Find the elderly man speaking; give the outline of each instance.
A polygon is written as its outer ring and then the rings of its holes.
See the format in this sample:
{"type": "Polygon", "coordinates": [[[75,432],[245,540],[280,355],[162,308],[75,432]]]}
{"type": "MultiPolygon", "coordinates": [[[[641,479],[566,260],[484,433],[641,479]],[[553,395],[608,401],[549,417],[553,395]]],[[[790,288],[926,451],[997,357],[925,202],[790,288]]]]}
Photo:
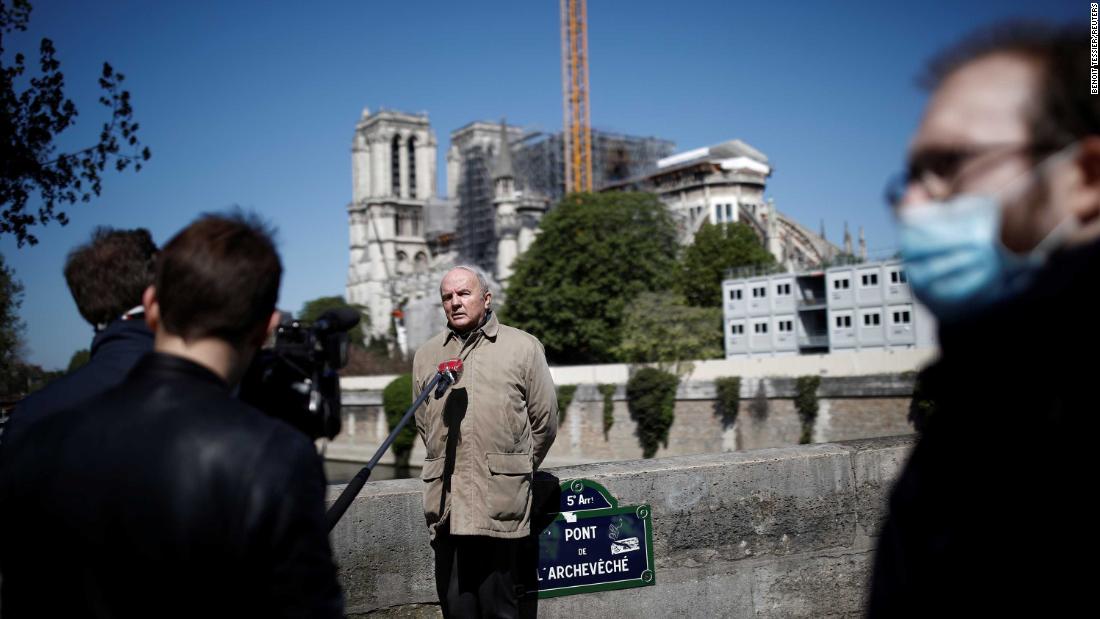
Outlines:
{"type": "Polygon", "coordinates": [[[492,294],[483,275],[474,267],[458,266],[446,274],[439,289],[449,328],[431,339],[416,352],[413,369],[415,396],[430,382],[439,363],[456,357],[464,361],[464,373],[450,391],[432,395],[416,414],[417,428],[428,453],[423,469],[425,515],[435,551],[437,589],[444,616],[518,617],[522,586],[516,567],[523,540],[530,532],[532,475],[546,455],[557,433],[556,394],[541,342],[526,332],[500,324],[491,307],[492,294]]]}

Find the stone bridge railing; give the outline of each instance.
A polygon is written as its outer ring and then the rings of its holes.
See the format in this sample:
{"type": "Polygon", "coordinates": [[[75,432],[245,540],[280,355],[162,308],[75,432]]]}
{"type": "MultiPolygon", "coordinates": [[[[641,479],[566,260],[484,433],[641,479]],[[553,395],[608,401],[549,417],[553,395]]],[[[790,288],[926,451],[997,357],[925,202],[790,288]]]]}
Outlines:
{"type": "MultiPolygon", "coordinates": [[[[602,484],[623,504],[651,504],[656,575],[655,586],[539,600],[538,612],[541,617],[749,617],[792,617],[859,616],[862,612],[875,537],[883,519],[886,496],[915,439],[905,436],[760,450],[583,465],[545,471],[560,480],[586,478],[602,484]]],[[[438,616],[430,548],[421,508],[421,481],[412,479],[369,483],[331,535],[351,616],[438,616]]],[[[332,501],[343,487],[333,486],[329,497],[332,501]]]]}

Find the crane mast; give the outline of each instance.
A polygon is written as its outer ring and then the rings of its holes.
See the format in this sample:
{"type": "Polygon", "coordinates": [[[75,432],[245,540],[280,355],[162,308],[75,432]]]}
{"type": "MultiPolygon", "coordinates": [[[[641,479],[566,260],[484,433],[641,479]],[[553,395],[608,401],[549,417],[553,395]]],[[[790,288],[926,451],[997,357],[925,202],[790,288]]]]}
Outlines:
{"type": "Polygon", "coordinates": [[[593,191],[591,130],[590,119],[586,0],[560,0],[561,12],[563,102],[563,130],[565,181],[566,193],[593,191]]]}

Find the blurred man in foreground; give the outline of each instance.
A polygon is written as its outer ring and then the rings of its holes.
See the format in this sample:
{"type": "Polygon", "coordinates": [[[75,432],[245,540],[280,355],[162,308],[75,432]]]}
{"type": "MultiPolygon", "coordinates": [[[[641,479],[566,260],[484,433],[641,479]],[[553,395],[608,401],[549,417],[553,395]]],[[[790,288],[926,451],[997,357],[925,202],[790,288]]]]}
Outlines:
{"type": "Polygon", "coordinates": [[[1100,332],[1094,326],[1100,278],[1100,96],[1090,94],[1089,39],[1085,33],[1020,23],[978,33],[932,63],[928,81],[933,93],[910,149],[908,169],[890,193],[898,217],[901,248],[913,290],[939,319],[942,359],[923,374],[936,407],[891,496],[889,516],[879,539],[869,605],[871,616],[983,615],[1062,616],[1091,598],[1089,571],[1076,566],[1097,548],[1091,533],[1094,517],[1082,505],[1097,471],[1088,447],[1097,439],[1097,365],[1090,358],[1100,346],[1100,332]]]}
{"type": "Polygon", "coordinates": [[[325,483],[319,458],[306,436],[231,397],[230,391],[279,317],[275,309],[282,267],[268,231],[250,217],[206,215],[183,230],[166,245],[157,262],[155,285],[144,291],[145,319],[155,334],[155,350],[142,358],[121,385],[75,408],[43,418],[0,449],[0,563],[4,619],[31,616],[155,616],[168,617],[249,616],[339,617],[343,606],[323,517],[325,483]]]}

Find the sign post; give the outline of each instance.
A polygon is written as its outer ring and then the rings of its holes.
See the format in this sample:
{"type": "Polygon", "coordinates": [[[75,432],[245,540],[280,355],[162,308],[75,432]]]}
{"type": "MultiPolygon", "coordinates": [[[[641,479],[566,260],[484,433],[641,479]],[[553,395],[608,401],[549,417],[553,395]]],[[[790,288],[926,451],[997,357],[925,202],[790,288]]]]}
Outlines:
{"type": "Polygon", "coordinates": [[[560,596],[654,585],[655,581],[651,512],[649,505],[619,506],[617,500],[601,485],[590,480],[576,479],[562,482],[560,512],[547,528],[539,534],[538,594],[540,599],[560,596]]]}

